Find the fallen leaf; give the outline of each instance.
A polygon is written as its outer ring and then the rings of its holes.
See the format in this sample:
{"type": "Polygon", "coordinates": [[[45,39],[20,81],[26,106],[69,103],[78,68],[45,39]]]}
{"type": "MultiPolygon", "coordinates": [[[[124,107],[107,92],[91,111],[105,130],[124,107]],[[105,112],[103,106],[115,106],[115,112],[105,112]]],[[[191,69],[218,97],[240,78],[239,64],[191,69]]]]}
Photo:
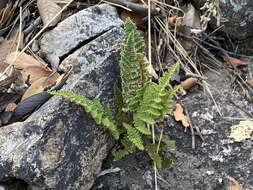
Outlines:
{"type": "Polygon", "coordinates": [[[180,96],[185,96],[187,94],[186,90],[183,89],[181,85],[180,86],[180,87],[177,92],[177,94],[182,95],[180,96]]]}
{"type": "Polygon", "coordinates": [[[58,77],[59,79],[59,75],[60,74],[56,73],[51,77],[49,78],[47,77],[43,77],[37,80],[33,83],[32,84],[26,91],[23,96],[21,100],[22,101],[29,97],[42,92],[44,91],[46,87],[51,86],[52,88],[55,87],[57,80],[58,77]]]}
{"type": "Polygon", "coordinates": [[[237,125],[231,126],[231,132],[230,136],[227,137],[229,138],[234,138],[235,143],[236,142],[240,142],[251,137],[251,134],[253,130],[253,121],[247,120],[245,121],[239,121],[241,122],[237,125]]]}
{"type": "MultiPolygon", "coordinates": [[[[15,62],[14,65],[15,68],[21,71],[23,78],[24,82],[27,78],[29,74],[30,76],[30,81],[28,81],[32,84],[35,81],[43,77],[47,77],[52,71],[45,68],[35,59],[31,56],[25,53],[22,53],[15,62]]],[[[14,52],[7,56],[6,61],[9,64],[11,64],[15,58],[16,57],[16,52],[14,52]]],[[[20,53],[18,52],[17,52],[18,55],[20,53]]]]}
{"type": "Polygon", "coordinates": [[[189,127],[189,123],[187,118],[184,114],[183,112],[183,108],[180,104],[176,104],[176,109],[173,113],[174,117],[176,121],[181,121],[182,124],[185,128],[186,131],[187,127],[189,127]]]}
{"type": "MultiPolygon", "coordinates": [[[[61,7],[57,5],[55,1],[51,0],[37,0],[37,4],[39,11],[41,17],[43,22],[44,26],[48,24],[52,18],[56,16],[61,10],[61,7]]],[[[60,20],[61,16],[61,14],[59,14],[49,25],[49,27],[55,26],[60,20]]]]}
{"type": "Polygon", "coordinates": [[[8,111],[12,111],[16,108],[17,104],[15,103],[10,103],[10,105],[9,103],[5,109],[6,113],[8,111]]]}
{"type": "Polygon", "coordinates": [[[233,183],[229,185],[227,189],[228,190],[250,190],[248,188],[244,189],[240,186],[239,182],[237,182],[234,178],[230,177],[228,177],[228,180],[233,183]]]}
{"type": "MultiPolygon", "coordinates": [[[[16,29],[12,34],[9,40],[5,40],[4,38],[0,44],[0,62],[3,61],[5,61],[6,58],[9,53],[12,52],[16,51],[16,50],[18,43],[19,35],[19,31],[16,29]]],[[[23,46],[23,41],[24,35],[25,34],[21,33],[21,37],[18,50],[22,49],[24,45],[23,46]]]]}
{"type": "Polygon", "coordinates": [[[182,86],[184,90],[190,89],[191,88],[197,84],[197,78],[189,77],[191,78],[188,78],[185,80],[181,82],[181,88],[182,86]]]}
{"type": "Polygon", "coordinates": [[[130,17],[133,22],[138,26],[141,26],[145,24],[145,21],[143,19],[145,16],[145,14],[135,13],[137,12],[132,12],[125,10],[124,9],[121,13],[120,17],[125,23],[126,18],[129,17],[130,17]]]}
{"type": "Polygon", "coordinates": [[[169,17],[168,20],[169,25],[173,27],[179,27],[182,23],[182,18],[179,18],[176,14],[175,16],[169,17]]]}
{"type": "MultiPolygon", "coordinates": [[[[120,17],[125,23],[126,18],[129,17],[130,17],[133,22],[138,26],[143,26],[145,24],[145,20],[143,20],[147,15],[148,14],[138,13],[133,11],[123,10],[121,13],[120,17]]],[[[139,0],[135,2],[138,4],[146,4],[147,6],[148,2],[147,0],[139,0]]],[[[156,6],[156,2],[152,1],[151,4],[152,5],[155,7],[156,6]]]]}
{"type": "MultiPolygon", "coordinates": [[[[243,65],[248,65],[248,62],[245,62],[240,60],[236,58],[231,57],[231,59],[235,65],[237,67],[243,65]]],[[[233,68],[231,64],[227,58],[226,56],[222,56],[224,60],[228,66],[229,68],[233,68]]]]}
{"type": "Polygon", "coordinates": [[[9,65],[5,62],[1,62],[0,60],[0,94],[3,93],[7,92],[8,90],[12,88],[13,89],[18,89],[23,86],[25,82],[24,81],[21,72],[13,67],[13,66],[9,68],[5,74],[2,74],[9,65]]]}

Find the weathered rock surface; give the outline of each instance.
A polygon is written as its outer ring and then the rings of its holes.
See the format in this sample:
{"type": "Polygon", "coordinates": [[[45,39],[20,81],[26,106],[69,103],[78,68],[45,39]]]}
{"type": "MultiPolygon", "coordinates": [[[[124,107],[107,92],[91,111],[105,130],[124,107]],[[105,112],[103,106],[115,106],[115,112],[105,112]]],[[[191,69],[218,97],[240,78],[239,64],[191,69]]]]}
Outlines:
{"type": "Polygon", "coordinates": [[[79,46],[91,39],[109,30],[114,27],[123,25],[123,21],[119,18],[117,13],[116,8],[106,4],[99,5],[93,6],[83,10],[69,17],[62,22],[58,24],[58,26],[52,30],[46,33],[45,34],[40,43],[42,52],[43,52],[48,60],[52,63],[59,64],[59,59],[68,54],[69,52],[75,50],[79,46]]]}
{"type": "MultiPolygon", "coordinates": [[[[89,189],[92,185],[97,174],[100,170],[102,163],[112,146],[114,141],[112,137],[107,130],[96,125],[93,119],[78,106],[60,97],[53,97],[38,110],[29,117],[26,121],[13,124],[0,128],[0,184],[7,180],[16,179],[20,179],[24,181],[33,189],[60,189],[89,189]]],[[[119,71],[118,67],[120,56],[120,44],[123,37],[124,30],[119,27],[112,29],[85,45],[79,52],[77,60],[88,60],[84,62],[80,61],[76,62],[75,68],[74,72],[69,79],[65,89],[80,93],[87,97],[92,99],[97,96],[103,104],[108,104],[112,106],[114,102],[113,87],[114,82],[119,79],[119,71]]],[[[101,6],[107,9],[112,10],[107,6],[101,6]]],[[[96,8],[91,10],[98,10],[96,8]]]]}
{"type": "MultiPolygon", "coordinates": [[[[171,168],[165,171],[160,171],[158,178],[158,186],[160,190],[166,190],[170,189],[177,190],[228,190],[229,182],[226,177],[230,176],[237,180],[244,188],[253,189],[253,135],[251,138],[239,143],[229,138],[231,126],[239,123],[239,120],[232,120],[227,118],[249,118],[249,116],[230,102],[230,99],[238,105],[252,114],[253,112],[253,105],[247,102],[238,91],[233,91],[230,86],[232,80],[223,73],[219,75],[208,71],[207,75],[210,88],[217,103],[221,109],[223,117],[219,116],[213,103],[206,93],[201,88],[197,87],[193,88],[183,100],[184,104],[187,108],[190,115],[193,126],[199,126],[204,136],[205,140],[203,143],[197,135],[196,138],[196,151],[193,153],[191,149],[191,134],[189,128],[186,134],[181,124],[176,122],[172,117],[169,119],[168,126],[164,128],[164,135],[166,135],[171,139],[176,141],[176,150],[172,152],[167,152],[167,156],[173,156],[174,160],[171,168]]],[[[152,163],[146,154],[140,152],[136,154],[114,163],[105,165],[104,169],[119,167],[121,171],[103,176],[98,178],[92,190],[114,190],[118,189],[131,190],[154,190],[154,177],[152,163]]]]}
{"type": "MultiPolygon", "coordinates": [[[[223,31],[227,33],[232,39],[239,40],[245,40],[249,38],[253,38],[253,1],[251,0],[220,0],[219,3],[222,19],[221,21],[221,25],[224,25],[224,27],[220,28],[219,31],[223,31]]],[[[199,7],[202,7],[206,1],[207,0],[197,0],[193,2],[199,7]]],[[[212,28],[217,28],[216,24],[216,20],[212,17],[210,23],[209,23],[212,28]]]]}

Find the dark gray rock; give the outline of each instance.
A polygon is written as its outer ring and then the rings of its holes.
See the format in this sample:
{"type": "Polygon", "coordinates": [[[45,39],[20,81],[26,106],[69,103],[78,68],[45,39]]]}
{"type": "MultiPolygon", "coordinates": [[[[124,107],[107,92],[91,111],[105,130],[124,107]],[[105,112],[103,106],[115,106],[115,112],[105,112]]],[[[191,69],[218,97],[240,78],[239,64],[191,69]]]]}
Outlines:
{"type": "MultiPolygon", "coordinates": [[[[92,185],[96,175],[100,170],[103,161],[112,147],[114,141],[111,135],[106,129],[96,125],[93,119],[80,107],[60,97],[53,97],[38,110],[29,117],[26,121],[13,124],[0,128],[0,184],[11,179],[19,179],[25,181],[33,190],[38,189],[42,190],[48,189],[89,189],[92,185]]],[[[83,52],[78,51],[80,59],[87,59],[87,62],[80,61],[76,63],[74,72],[69,79],[65,89],[80,93],[87,97],[92,99],[97,96],[104,105],[109,104],[111,107],[114,103],[113,86],[114,82],[119,80],[119,73],[120,45],[124,32],[123,28],[113,28],[101,36],[87,44],[81,49],[83,52]]]]}
{"type": "Polygon", "coordinates": [[[71,51],[75,50],[79,46],[84,45],[88,40],[97,36],[109,30],[114,27],[123,25],[123,22],[118,16],[116,8],[106,4],[102,4],[100,5],[92,6],[77,13],[69,17],[62,22],[57,25],[54,29],[46,33],[40,42],[41,50],[46,57],[52,64],[57,66],[59,62],[60,58],[66,55],[71,51]]]}
{"type": "MultiPolygon", "coordinates": [[[[222,31],[227,33],[232,39],[239,40],[245,40],[249,38],[253,38],[253,1],[251,0],[220,0],[219,3],[222,18],[222,20],[226,22],[220,22],[222,23],[220,24],[225,26],[218,30],[222,31]]],[[[206,0],[197,0],[193,2],[196,4],[198,8],[202,7],[206,0]]],[[[212,16],[210,24],[209,22],[209,24],[213,29],[218,27],[216,25],[216,21],[212,16]]]]}
{"type": "MultiPolygon", "coordinates": [[[[218,113],[212,101],[206,92],[199,87],[194,87],[183,99],[184,105],[187,107],[193,126],[199,126],[203,133],[205,140],[203,143],[197,135],[196,138],[196,151],[193,153],[191,149],[191,134],[189,128],[186,134],[181,124],[175,121],[173,117],[170,117],[168,124],[164,129],[164,134],[171,139],[176,141],[176,150],[171,152],[166,151],[166,155],[173,158],[173,163],[171,168],[164,171],[159,171],[158,182],[158,186],[160,190],[166,190],[170,189],[177,190],[228,190],[228,183],[227,177],[229,176],[235,179],[245,188],[253,189],[253,135],[251,138],[239,143],[228,137],[231,131],[230,127],[239,123],[239,120],[229,118],[249,118],[249,116],[230,102],[231,100],[250,113],[253,114],[253,105],[247,102],[238,91],[232,90],[231,83],[232,80],[221,71],[221,76],[211,72],[206,73],[212,93],[223,115],[222,118],[218,113]]],[[[98,178],[92,190],[114,190],[119,189],[130,190],[134,189],[137,190],[154,190],[154,176],[152,164],[147,154],[140,152],[134,155],[129,156],[115,163],[105,165],[103,169],[119,167],[122,171],[105,175],[98,178]]]]}

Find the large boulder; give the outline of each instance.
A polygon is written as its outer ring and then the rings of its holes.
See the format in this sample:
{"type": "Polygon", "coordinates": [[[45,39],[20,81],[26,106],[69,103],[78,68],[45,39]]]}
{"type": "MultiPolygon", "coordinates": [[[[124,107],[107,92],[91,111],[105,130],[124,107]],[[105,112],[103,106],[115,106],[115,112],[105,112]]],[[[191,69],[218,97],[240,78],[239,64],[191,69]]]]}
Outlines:
{"type": "MultiPolygon", "coordinates": [[[[60,97],[53,97],[24,122],[13,123],[0,129],[0,184],[6,184],[6,181],[13,180],[20,180],[26,183],[32,189],[48,190],[49,189],[89,189],[92,185],[95,179],[96,175],[100,170],[103,161],[112,147],[114,142],[112,137],[108,131],[95,123],[88,113],[87,115],[82,108],[60,97]]],[[[74,72],[70,76],[64,89],[73,91],[82,94],[90,99],[97,98],[105,105],[112,107],[114,103],[113,86],[114,82],[119,80],[119,73],[120,47],[121,41],[124,35],[124,30],[120,27],[116,17],[112,16],[116,24],[98,32],[94,35],[102,35],[97,37],[75,52],[79,56],[75,60],[74,72]]],[[[86,19],[83,17],[85,25],[93,18],[92,22],[97,21],[100,14],[99,8],[108,9],[110,12],[109,16],[114,15],[116,10],[108,6],[101,5],[90,9],[98,11],[93,13],[92,18],[86,19]]],[[[69,55],[64,62],[69,62],[68,59],[73,59],[73,55],[69,55]]],[[[109,25],[107,22],[103,25],[109,25]]]]}

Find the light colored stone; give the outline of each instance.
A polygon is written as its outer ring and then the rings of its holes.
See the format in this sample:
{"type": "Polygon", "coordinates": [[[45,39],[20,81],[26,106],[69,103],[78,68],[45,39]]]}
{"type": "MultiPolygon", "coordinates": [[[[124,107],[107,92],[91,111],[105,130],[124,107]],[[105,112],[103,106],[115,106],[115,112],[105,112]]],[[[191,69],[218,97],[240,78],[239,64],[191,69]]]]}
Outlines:
{"type": "Polygon", "coordinates": [[[54,62],[50,64],[58,65],[61,57],[65,56],[71,51],[75,50],[78,46],[83,45],[89,40],[117,26],[122,26],[123,22],[118,16],[116,8],[106,4],[102,4],[87,8],[69,17],[62,22],[57,25],[54,29],[46,33],[45,34],[40,43],[41,49],[44,54],[49,61],[54,62]]]}

